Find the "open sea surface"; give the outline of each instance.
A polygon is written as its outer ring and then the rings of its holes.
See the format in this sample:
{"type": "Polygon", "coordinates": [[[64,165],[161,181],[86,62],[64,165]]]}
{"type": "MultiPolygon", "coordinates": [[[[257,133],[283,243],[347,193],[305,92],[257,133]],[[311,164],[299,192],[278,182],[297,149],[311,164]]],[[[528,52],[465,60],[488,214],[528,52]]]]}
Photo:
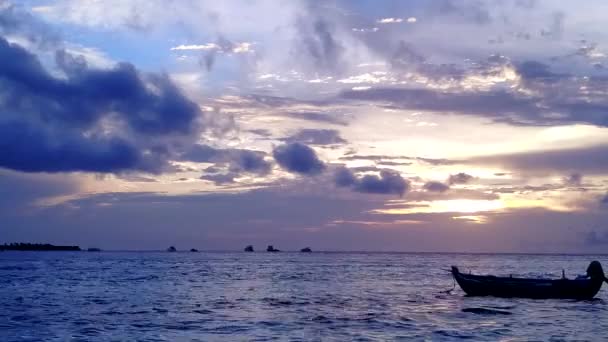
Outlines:
{"type": "Polygon", "coordinates": [[[89,252],[0,252],[0,341],[334,341],[439,340],[469,339],[490,341],[567,340],[608,340],[608,289],[606,283],[594,301],[506,299],[465,297],[459,287],[450,293],[445,292],[453,287],[453,280],[447,271],[450,265],[461,265],[461,271],[532,277],[561,277],[562,268],[570,278],[584,273],[590,260],[599,260],[607,269],[608,256],[368,253],[243,253],[89,252]]]}

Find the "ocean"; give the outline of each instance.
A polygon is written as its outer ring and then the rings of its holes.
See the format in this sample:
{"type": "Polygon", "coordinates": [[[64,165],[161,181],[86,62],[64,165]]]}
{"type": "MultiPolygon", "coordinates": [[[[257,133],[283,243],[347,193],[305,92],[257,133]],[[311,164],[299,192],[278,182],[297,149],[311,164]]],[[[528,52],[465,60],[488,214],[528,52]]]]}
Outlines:
{"type": "Polygon", "coordinates": [[[563,268],[569,278],[584,273],[589,262],[596,259],[608,268],[608,256],[374,253],[331,253],[157,252],[0,252],[0,341],[371,341],[416,340],[445,341],[465,339],[492,341],[565,340],[608,340],[608,288],[606,284],[595,299],[588,301],[511,299],[466,297],[459,287],[450,292],[454,285],[448,270],[450,265],[457,265],[466,272],[533,277],[560,277],[563,268]]]}

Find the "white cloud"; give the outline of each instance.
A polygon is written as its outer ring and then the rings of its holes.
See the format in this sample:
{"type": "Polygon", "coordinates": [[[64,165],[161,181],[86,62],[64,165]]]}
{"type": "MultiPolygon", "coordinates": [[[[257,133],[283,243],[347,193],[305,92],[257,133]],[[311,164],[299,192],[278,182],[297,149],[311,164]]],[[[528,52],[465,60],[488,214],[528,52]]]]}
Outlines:
{"type": "Polygon", "coordinates": [[[377,21],[378,23],[383,24],[399,23],[403,22],[403,19],[401,18],[382,18],[377,21]]]}
{"type": "Polygon", "coordinates": [[[179,50],[208,50],[219,49],[218,45],[214,43],[207,43],[209,44],[197,45],[181,45],[174,47],[171,48],[172,51],[179,50]]]}

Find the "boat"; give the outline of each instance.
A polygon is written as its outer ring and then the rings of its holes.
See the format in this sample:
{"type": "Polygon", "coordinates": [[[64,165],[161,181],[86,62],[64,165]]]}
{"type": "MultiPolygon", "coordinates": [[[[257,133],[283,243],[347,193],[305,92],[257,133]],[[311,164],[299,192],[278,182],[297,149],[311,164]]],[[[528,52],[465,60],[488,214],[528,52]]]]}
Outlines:
{"type": "Polygon", "coordinates": [[[300,252],[305,253],[311,253],[312,251],[310,247],[304,247],[306,248],[302,248],[300,251],[300,252]]]}
{"type": "Polygon", "coordinates": [[[492,296],[496,297],[546,299],[552,298],[559,299],[576,299],[580,300],[591,299],[598,293],[604,281],[608,282],[608,280],[605,276],[601,264],[597,261],[592,261],[588,267],[585,276],[580,276],[574,279],[567,279],[563,273],[561,279],[541,279],[509,277],[499,277],[491,275],[482,275],[462,274],[456,266],[452,266],[451,272],[455,280],[465,293],[469,296],[492,296]]]}
{"type": "Polygon", "coordinates": [[[254,249],[252,245],[249,245],[245,247],[244,251],[247,252],[254,252],[254,249]]]}
{"type": "Polygon", "coordinates": [[[267,248],[267,252],[280,252],[280,250],[275,248],[274,247],[273,245],[269,245],[267,248]]]}

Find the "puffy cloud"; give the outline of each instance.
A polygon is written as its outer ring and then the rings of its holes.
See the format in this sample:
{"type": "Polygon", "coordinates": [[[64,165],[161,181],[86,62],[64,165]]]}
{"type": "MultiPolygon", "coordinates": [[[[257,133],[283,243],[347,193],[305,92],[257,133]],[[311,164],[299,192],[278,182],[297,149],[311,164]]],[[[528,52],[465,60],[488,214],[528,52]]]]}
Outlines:
{"type": "Polygon", "coordinates": [[[300,143],[290,143],[276,147],[273,151],[273,155],[277,163],[284,169],[290,172],[308,175],[315,175],[320,173],[325,169],[325,165],[317,156],[314,150],[308,146],[300,143]]]}
{"type": "Polygon", "coordinates": [[[343,144],[347,142],[346,140],[342,138],[337,130],[329,129],[301,129],[289,137],[283,139],[284,141],[289,142],[299,142],[304,144],[315,145],[326,145],[343,144]]]}
{"type": "Polygon", "coordinates": [[[357,177],[352,170],[344,167],[340,167],[335,171],[334,180],[337,187],[349,187],[357,192],[375,194],[395,194],[402,196],[409,190],[410,186],[409,182],[402,177],[399,173],[393,170],[385,169],[381,169],[379,175],[374,175],[368,174],[361,177],[357,177]]]}
{"type": "Polygon", "coordinates": [[[448,183],[449,185],[460,184],[466,184],[470,182],[470,181],[474,179],[474,177],[468,174],[464,173],[459,173],[450,175],[448,179],[448,183]]]}
{"type": "Polygon", "coordinates": [[[423,185],[423,187],[426,191],[442,193],[447,191],[451,188],[447,185],[443,183],[435,181],[429,181],[423,185]]]}
{"type": "Polygon", "coordinates": [[[409,182],[404,179],[398,172],[390,170],[382,170],[379,175],[365,175],[360,179],[358,181],[354,188],[355,191],[366,193],[381,194],[396,194],[402,197],[409,189],[409,182]]]}
{"type": "Polygon", "coordinates": [[[334,181],[337,187],[349,187],[355,184],[358,180],[356,176],[352,170],[348,168],[344,167],[339,167],[335,172],[334,177],[334,181]]]}
{"type": "Polygon", "coordinates": [[[114,172],[132,170],[159,172],[164,169],[176,146],[184,143],[202,129],[203,114],[197,105],[185,97],[166,75],[140,72],[132,64],[120,63],[110,70],[90,69],[83,58],[77,58],[59,50],[57,54],[57,64],[63,71],[66,77],[55,77],[46,70],[37,57],[20,46],[0,38],[0,91],[3,99],[0,104],[0,144],[3,152],[0,156],[0,166],[12,169],[31,172],[91,171],[100,172],[114,172]]]}

